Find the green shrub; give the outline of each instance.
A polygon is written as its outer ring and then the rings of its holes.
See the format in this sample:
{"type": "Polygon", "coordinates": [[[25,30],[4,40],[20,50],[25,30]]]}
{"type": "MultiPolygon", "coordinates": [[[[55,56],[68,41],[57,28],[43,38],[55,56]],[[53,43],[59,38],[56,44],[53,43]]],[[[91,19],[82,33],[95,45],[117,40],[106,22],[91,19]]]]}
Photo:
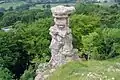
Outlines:
{"type": "Polygon", "coordinates": [[[24,73],[20,78],[20,80],[34,80],[35,75],[35,71],[30,65],[29,69],[24,71],[24,73]]]}
{"type": "Polygon", "coordinates": [[[4,68],[0,67],[0,80],[12,80],[12,76],[8,69],[6,68],[4,68]]]}
{"type": "Polygon", "coordinates": [[[95,59],[99,59],[101,60],[111,58],[119,55],[120,53],[120,45],[119,47],[120,43],[120,38],[119,33],[120,35],[120,29],[107,28],[105,29],[97,29],[96,32],[91,33],[88,35],[82,37],[83,49],[83,51],[86,51],[83,53],[89,53],[87,54],[91,56],[91,58],[95,59]]]}
{"type": "Polygon", "coordinates": [[[78,3],[78,5],[77,3],[75,7],[76,9],[76,13],[79,14],[83,13],[84,14],[91,14],[96,13],[105,8],[103,8],[103,7],[99,5],[89,4],[84,4],[78,3]]]}
{"type": "Polygon", "coordinates": [[[70,20],[70,27],[72,28],[73,40],[74,47],[80,50],[80,49],[82,46],[81,39],[82,35],[86,35],[92,32],[98,27],[100,26],[99,22],[100,24],[100,18],[95,15],[91,16],[93,15],[90,16],[81,14],[81,15],[76,14],[72,16],[70,20]]]}

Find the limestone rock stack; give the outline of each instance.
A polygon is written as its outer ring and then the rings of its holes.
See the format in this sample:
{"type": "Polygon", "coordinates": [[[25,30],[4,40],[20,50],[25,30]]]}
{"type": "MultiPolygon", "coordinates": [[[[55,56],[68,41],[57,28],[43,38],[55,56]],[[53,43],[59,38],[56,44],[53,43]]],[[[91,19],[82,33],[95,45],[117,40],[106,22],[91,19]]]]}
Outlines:
{"type": "Polygon", "coordinates": [[[75,11],[75,8],[74,7],[58,6],[57,7],[53,7],[51,10],[54,18],[54,26],[51,26],[50,31],[50,35],[52,36],[52,40],[50,46],[52,56],[50,62],[51,67],[56,67],[61,65],[64,64],[70,60],[67,59],[78,59],[78,56],[76,56],[75,51],[73,48],[72,42],[72,38],[71,29],[69,27],[69,14],[70,14],[75,11]]]}

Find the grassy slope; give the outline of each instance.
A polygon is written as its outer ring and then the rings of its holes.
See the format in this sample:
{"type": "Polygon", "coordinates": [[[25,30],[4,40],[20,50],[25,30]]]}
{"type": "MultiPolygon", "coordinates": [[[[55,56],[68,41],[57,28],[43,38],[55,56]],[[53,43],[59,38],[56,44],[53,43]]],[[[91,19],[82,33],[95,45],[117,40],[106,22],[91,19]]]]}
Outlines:
{"type": "Polygon", "coordinates": [[[7,9],[10,7],[16,8],[16,7],[21,5],[26,3],[22,1],[20,1],[16,2],[6,3],[0,4],[0,7],[7,9]]]}
{"type": "Polygon", "coordinates": [[[99,61],[91,60],[87,62],[88,61],[84,62],[71,62],[57,69],[48,79],[49,80],[120,80],[120,56],[119,58],[111,59],[112,60],[99,61]]]}

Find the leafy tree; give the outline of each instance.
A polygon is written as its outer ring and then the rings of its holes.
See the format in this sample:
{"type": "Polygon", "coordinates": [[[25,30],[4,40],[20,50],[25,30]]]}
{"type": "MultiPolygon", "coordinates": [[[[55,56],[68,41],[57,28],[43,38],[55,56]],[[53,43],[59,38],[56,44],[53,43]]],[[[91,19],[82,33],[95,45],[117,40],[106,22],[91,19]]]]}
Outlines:
{"type": "Polygon", "coordinates": [[[10,72],[7,68],[4,68],[0,67],[0,80],[12,80],[12,76],[10,72]]]}
{"type": "Polygon", "coordinates": [[[10,32],[6,33],[2,33],[1,31],[0,44],[1,44],[0,49],[0,65],[2,65],[2,67],[6,67],[7,68],[14,74],[15,74],[14,78],[19,78],[20,75],[23,74],[24,70],[28,67],[29,63],[29,57],[27,53],[28,53],[23,46],[23,43],[18,39],[21,37],[16,37],[19,35],[10,32]]]}
{"type": "Polygon", "coordinates": [[[52,5],[48,4],[45,6],[49,9],[52,7],[50,6],[52,5]]]}
{"type": "Polygon", "coordinates": [[[74,47],[75,47],[79,49],[79,51],[82,46],[81,39],[82,35],[86,35],[92,32],[98,27],[100,27],[100,18],[96,16],[89,16],[81,14],[82,15],[76,15],[76,14],[72,16],[71,19],[70,25],[72,29],[73,36],[74,38],[73,37],[74,43],[73,41],[74,47]]]}
{"type": "Polygon", "coordinates": [[[7,26],[13,25],[13,24],[21,18],[19,17],[18,13],[14,12],[8,12],[4,14],[2,20],[0,24],[1,24],[1,25],[6,27],[7,26]]]}
{"type": "Polygon", "coordinates": [[[38,18],[42,18],[51,17],[51,13],[50,9],[41,10],[39,9],[37,10],[25,10],[21,12],[17,11],[9,11],[4,14],[4,16],[1,12],[1,20],[0,25],[4,27],[10,26],[13,25],[18,21],[22,21],[24,23],[28,23],[35,22],[33,21],[40,19],[38,18]]]}
{"type": "Polygon", "coordinates": [[[45,4],[41,6],[43,7],[41,8],[44,8],[45,10],[46,6],[45,4]]]}
{"type": "Polygon", "coordinates": [[[91,14],[89,15],[94,14],[96,15],[99,11],[104,10],[104,8],[102,6],[90,4],[84,4],[78,3],[78,5],[77,3],[75,7],[76,9],[76,13],[79,14],[88,14],[86,15],[91,14]]]}
{"type": "Polygon", "coordinates": [[[19,29],[18,28],[18,32],[19,32],[23,35],[25,36],[20,36],[24,38],[23,39],[22,41],[24,41],[26,49],[31,57],[33,62],[37,60],[40,61],[45,62],[49,60],[49,55],[50,57],[49,51],[49,47],[48,47],[50,43],[49,39],[50,41],[49,31],[49,27],[51,23],[51,19],[41,19],[43,20],[39,20],[32,24],[33,25],[29,25],[25,28],[23,27],[19,29]]]}
{"type": "Polygon", "coordinates": [[[0,20],[4,14],[3,12],[0,12],[0,20]]]}
{"type": "Polygon", "coordinates": [[[12,6],[10,7],[9,7],[8,11],[13,11],[14,10],[12,6]]]}
{"type": "Polygon", "coordinates": [[[120,55],[120,48],[119,43],[120,45],[120,39],[119,41],[120,36],[118,35],[116,35],[120,33],[120,29],[117,29],[107,28],[105,29],[97,29],[97,31],[89,34],[90,35],[83,36],[82,38],[83,48],[84,46],[83,51],[85,53],[86,53],[91,56],[91,58],[103,60],[104,59],[106,59],[114,57],[120,55]]]}
{"type": "Polygon", "coordinates": [[[35,76],[35,70],[30,66],[28,70],[25,70],[24,74],[20,77],[20,80],[34,80],[35,76]]]}

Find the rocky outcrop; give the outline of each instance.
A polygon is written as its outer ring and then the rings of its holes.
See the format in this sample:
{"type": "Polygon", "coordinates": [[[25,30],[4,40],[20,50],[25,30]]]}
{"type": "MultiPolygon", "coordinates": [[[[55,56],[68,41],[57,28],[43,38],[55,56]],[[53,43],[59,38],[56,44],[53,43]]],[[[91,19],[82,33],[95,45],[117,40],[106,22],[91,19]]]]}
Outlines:
{"type": "Polygon", "coordinates": [[[69,27],[69,14],[71,14],[74,10],[75,12],[75,8],[73,7],[57,6],[58,7],[53,7],[51,10],[53,14],[54,20],[54,24],[55,22],[54,26],[51,26],[50,31],[50,35],[52,36],[52,40],[50,46],[52,56],[50,62],[51,67],[56,67],[66,63],[66,62],[70,60],[66,60],[69,59],[78,59],[78,58],[75,54],[75,50],[73,48],[72,42],[72,38],[71,29],[69,27]]]}
{"type": "Polygon", "coordinates": [[[35,79],[36,80],[43,80],[47,78],[55,69],[56,68],[59,66],[60,66],[72,60],[79,60],[79,57],[75,54],[77,53],[77,49],[73,49],[72,41],[72,37],[71,30],[69,27],[69,14],[70,14],[75,11],[75,8],[73,7],[57,6],[58,7],[53,7],[51,10],[53,14],[54,20],[54,26],[51,26],[49,30],[50,30],[50,34],[52,38],[51,45],[50,43],[51,55],[51,59],[46,68],[48,68],[43,70],[44,71],[39,71],[39,67],[37,71],[37,75],[35,79]]]}

